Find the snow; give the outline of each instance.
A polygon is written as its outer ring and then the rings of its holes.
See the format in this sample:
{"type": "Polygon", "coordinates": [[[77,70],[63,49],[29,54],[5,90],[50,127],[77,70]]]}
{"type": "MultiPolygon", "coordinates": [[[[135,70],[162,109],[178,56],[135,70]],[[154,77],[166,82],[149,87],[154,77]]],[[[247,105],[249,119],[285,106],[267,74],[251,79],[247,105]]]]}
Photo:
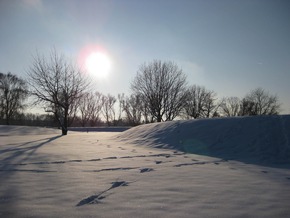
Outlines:
{"type": "Polygon", "coordinates": [[[6,126],[0,126],[0,217],[290,217],[289,203],[290,199],[289,132],[290,116],[272,116],[270,117],[252,117],[179,121],[142,125],[123,132],[71,132],[66,136],[60,136],[60,130],[41,128],[6,126]]]}
{"type": "Polygon", "coordinates": [[[165,123],[158,123],[140,126],[127,131],[120,135],[119,138],[124,141],[128,141],[157,148],[170,148],[180,150],[186,152],[228,159],[232,159],[251,163],[255,162],[268,164],[271,163],[290,163],[290,146],[289,142],[290,134],[290,115],[284,115],[282,116],[267,116],[245,117],[207,119],[176,121],[165,123]]]}

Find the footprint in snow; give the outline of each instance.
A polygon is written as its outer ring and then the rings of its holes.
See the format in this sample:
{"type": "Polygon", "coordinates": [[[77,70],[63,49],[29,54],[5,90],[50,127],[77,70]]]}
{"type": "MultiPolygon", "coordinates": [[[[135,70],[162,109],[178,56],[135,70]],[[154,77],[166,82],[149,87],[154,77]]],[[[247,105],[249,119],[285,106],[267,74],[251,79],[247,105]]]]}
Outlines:
{"type": "Polygon", "coordinates": [[[105,159],[103,160],[108,159],[117,159],[117,157],[107,157],[102,159],[105,159]]]}
{"type": "Polygon", "coordinates": [[[155,170],[151,168],[142,168],[141,170],[140,168],[140,173],[143,173],[153,171],[155,170]]]}

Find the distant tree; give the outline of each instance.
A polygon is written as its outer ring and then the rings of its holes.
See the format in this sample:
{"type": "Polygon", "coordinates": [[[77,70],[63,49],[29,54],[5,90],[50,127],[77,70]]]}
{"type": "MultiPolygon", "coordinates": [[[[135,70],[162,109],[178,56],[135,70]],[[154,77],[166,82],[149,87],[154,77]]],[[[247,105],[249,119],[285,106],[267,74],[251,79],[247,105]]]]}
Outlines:
{"type": "Polygon", "coordinates": [[[126,119],[129,125],[134,126],[141,124],[141,121],[143,110],[144,112],[143,107],[142,100],[140,96],[141,95],[136,95],[132,94],[124,100],[123,101],[122,107],[124,112],[125,112],[126,119]]]}
{"type": "Polygon", "coordinates": [[[54,117],[52,115],[46,114],[41,114],[27,113],[23,113],[23,124],[29,126],[53,126],[54,124],[54,117]]]}
{"type": "Polygon", "coordinates": [[[107,95],[103,95],[102,98],[102,111],[105,118],[108,126],[112,125],[111,124],[115,125],[115,122],[116,114],[114,106],[116,102],[117,99],[113,96],[109,94],[107,95]]]}
{"type": "Polygon", "coordinates": [[[25,81],[10,73],[5,74],[1,73],[0,74],[0,118],[5,120],[6,124],[9,125],[11,120],[15,115],[19,114],[21,110],[23,110],[25,106],[24,103],[25,100],[28,96],[28,90],[27,85],[25,81]]]}
{"type": "Polygon", "coordinates": [[[280,105],[278,102],[278,97],[274,95],[270,95],[269,92],[268,92],[261,88],[257,88],[257,89],[250,91],[243,99],[242,98],[240,115],[242,116],[249,115],[273,115],[278,114],[280,109],[280,105]]]}
{"type": "Polygon", "coordinates": [[[138,71],[136,76],[131,84],[131,88],[132,92],[135,96],[140,96],[144,102],[146,113],[151,115],[150,116],[158,122],[172,120],[179,115],[184,103],[185,98],[186,84],[186,77],[178,66],[171,61],[165,62],[154,60],[152,63],[146,64],[141,65],[138,71]]]}
{"type": "Polygon", "coordinates": [[[102,94],[98,92],[93,93],[89,92],[87,92],[83,94],[84,95],[80,98],[79,107],[80,116],[79,118],[81,126],[84,127],[89,124],[92,126],[93,126],[99,121],[99,117],[102,107],[102,94]]]}
{"type": "Polygon", "coordinates": [[[80,118],[81,126],[84,127],[85,127],[86,123],[87,125],[92,116],[92,114],[94,110],[94,106],[95,106],[93,101],[93,97],[94,97],[92,93],[88,92],[85,92],[80,99],[79,104],[80,118]]]}
{"type": "Polygon", "coordinates": [[[216,93],[213,91],[209,91],[208,93],[208,97],[206,98],[205,105],[205,109],[203,115],[203,117],[207,118],[212,117],[218,117],[219,115],[218,110],[220,106],[220,103],[217,102],[216,93]]]}
{"type": "Polygon", "coordinates": [[[94,107],[92,107],[92,111],[90,121],[90,125],[92,126],[96,126],[97,123],[100,122],[100,116],[102,109],[102,97],[103,95],[101,93],[96,91],[94,94],[93,100],[92,100],[94,104],[94,107]]]}
{"type": "Polygon", "coordinates": [[[255,107],[255,103],[252,101],[248,100],[245,98],[244,97],[241,101],[240,106],[239,116],[250,116],[257,115],[254,108],[255,107]]]}
{"type": "Polygon", "coordinates": [[[214,91],[208,90],[205,87],[196,85],[193,85],[188,88],[184,108],[185,113],[187,117],[190,117],[196,119],[200,118],[204,118],[212,116],[217,115],[217,110],[218,106],[215,101],[216,101],[216,97],[215,99],[216,94],[214,91]]]}
{"type": "Polygon", "coordinates": [[[220,110],[223,116],[229,117],[238,116],[240,112],[241,102],[241,100],[237,97],[226,97],[228,98],[223,98],[220,105],[220,110]]]}
{"type": "Polygon", "coordinates": [[[125,100],[125,95],[123,92],[122,94],[118,94],[117,98],[118,100],[118,116],[117,120],[118,122],[122,121],[122,120],[123,104],[125,100]]]}
{"type": "Polygon", "coordinates": [[[88,80],[85,78],[84,73],[61,55],[60,55],[54,50],[50,53],[50,58],[46,59],[45,57],[38,54],[34,57],[33,62],[28,72],[29,79],[28,82],[31,88],[31,94],[36,98],[38,103],[43,103],[47,112],[52,112],[62,129],[62,135],[67,135],[68,127],[73,120],[76,113],[79,101],[89,84],[88,80]]]}

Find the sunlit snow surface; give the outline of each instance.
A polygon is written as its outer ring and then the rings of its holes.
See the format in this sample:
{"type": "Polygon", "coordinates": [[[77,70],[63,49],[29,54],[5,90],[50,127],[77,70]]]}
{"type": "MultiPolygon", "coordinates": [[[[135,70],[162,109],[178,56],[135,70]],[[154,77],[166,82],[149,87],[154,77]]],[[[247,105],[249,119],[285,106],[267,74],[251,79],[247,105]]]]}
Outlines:
{"type": "Polygon", "coordinates": [[[289,154],[290,116],[274,116],[272,117],[219,119],[168,122],[159,124],[148,124],[136,127],[121,133],[115,132],[71,132],[66,136],[60,136],[60,130],[30,127],[0,126],[0,217],[290,217],[290,179],[289,154]]]}

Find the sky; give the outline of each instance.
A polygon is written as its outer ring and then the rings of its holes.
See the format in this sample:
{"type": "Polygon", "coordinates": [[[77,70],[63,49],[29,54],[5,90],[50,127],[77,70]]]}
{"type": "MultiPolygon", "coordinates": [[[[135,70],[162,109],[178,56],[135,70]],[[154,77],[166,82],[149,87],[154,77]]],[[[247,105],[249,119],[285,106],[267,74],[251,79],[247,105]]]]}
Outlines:
{"type": "Polygon", "coordinates": [[[107,77],[93,77],[94,89],[104,94],[110,93],[116,96],[119,93],[130,94],[130,84],[136,75],[139,67],[144,63],[149,63],[154,60],[171,61],[175,62],[187,76],[188,85],[198,84],[216,92],[219,98],[234,96],[242,98],[250,91],[261,86],[272,95],[277,95],[282,106],[281,114],[290,114],[290,1],[286,0],[103,0],[0,0],[0,72],[5,73],[10,72],[26,79],[26,74],[32,64],[32,60],[37,50],[39,54],[48,55],[53,48],[83,67],[84,56],[88,55],[88,51],[101,52],[107,56],[111,63],[107,77]]]}

